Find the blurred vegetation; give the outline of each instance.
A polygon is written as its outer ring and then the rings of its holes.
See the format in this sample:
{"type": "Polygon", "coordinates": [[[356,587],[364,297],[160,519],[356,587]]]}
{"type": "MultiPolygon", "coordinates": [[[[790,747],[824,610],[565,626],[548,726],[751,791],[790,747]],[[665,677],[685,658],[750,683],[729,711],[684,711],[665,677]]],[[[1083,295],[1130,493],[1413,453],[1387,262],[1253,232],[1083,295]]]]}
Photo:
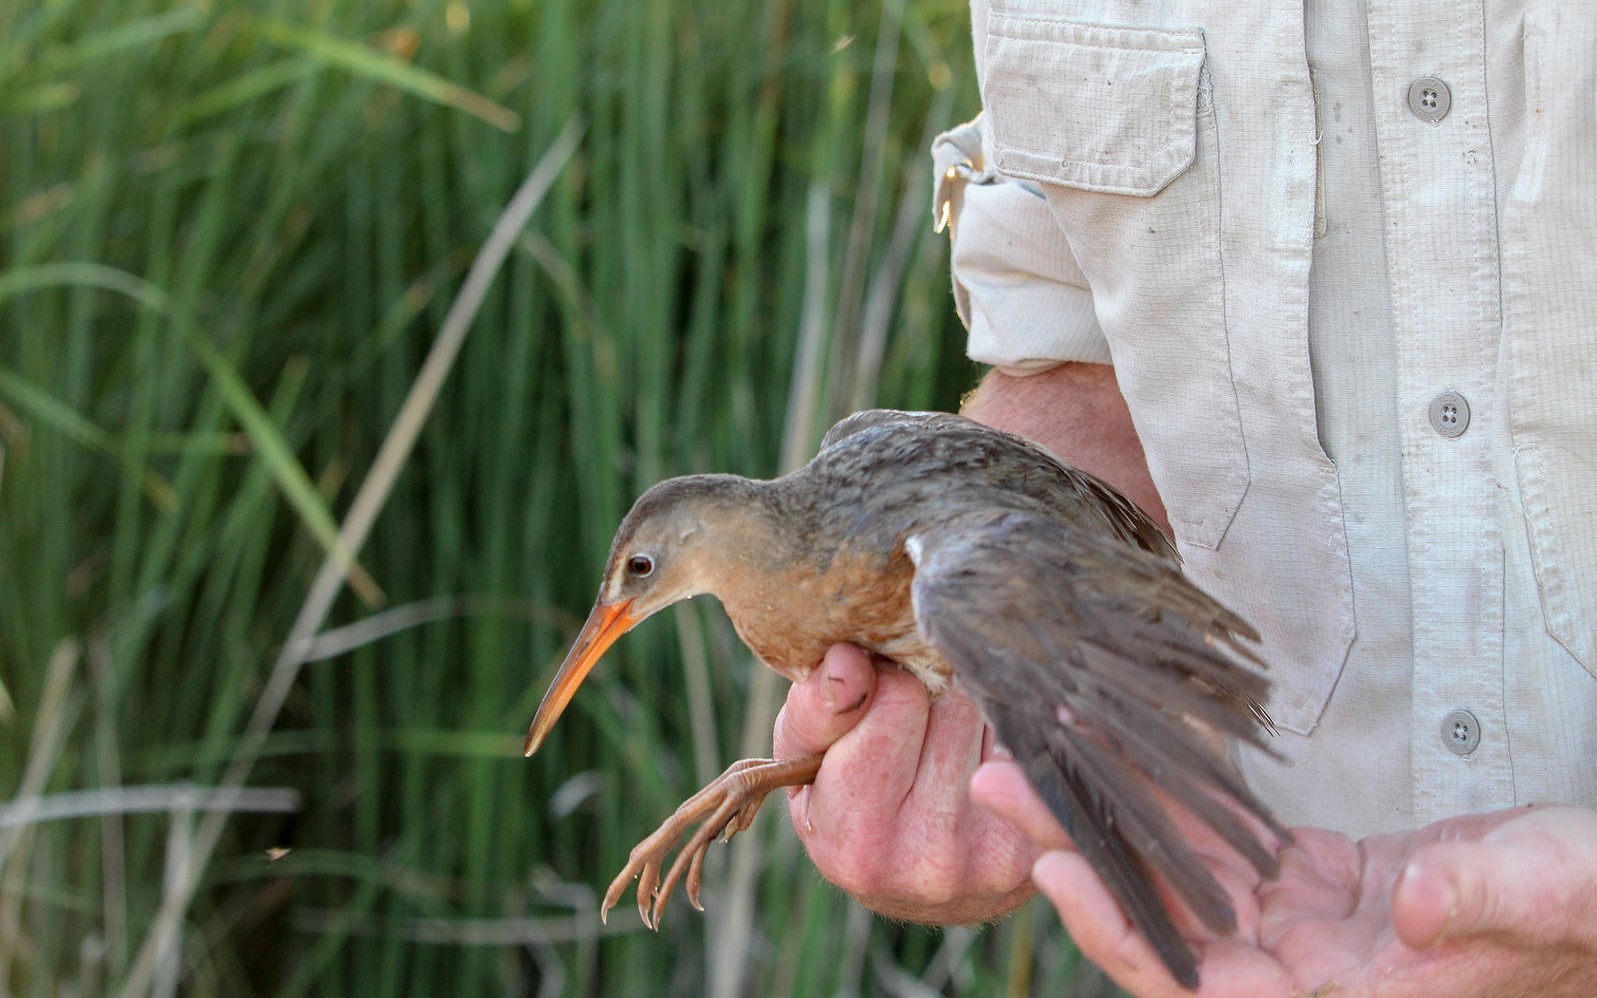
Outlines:
{"type": "Polygon", "coordinates": [[[594,906],[631,846],[731,758],[766,749],[778,685],[753,664],[715,606],[694,606],[644,626],[612,651],[536,759],[520,758],[524,728],[594,589],[610,532],[635,493],[663,476],[709,469],[767,476],[806,456],[831,418],[867,404],[949,409],[973,378],[947,291],[944,244],[929,230],[929,137],[975,110],[966,11],[960,0],[866,2],[293,0],[234,4],[112,0],[0,1],[0,793],[13,799],[0,822],[0,990],[16,994],[183,993],[1055,994],[1083,986],[1053,916],[1034,906],[996,929],[933,931],[874,919],[817,877],[776,806],[707,868],[704,917],[675,900],[658,935],[641,928],[629,901],[601,928],[594,906]],[[499,269],[410,452],[326,621],[306,612],[307,595],[481,247],[517,187],[541,160],[558,176],[499,269]],[[570,160],[543,159],[567,125],[579,139],[570,160]],[[287,642],[297,623],[321,630],[314,646],[287,642]],[[240,776],[252,797],[212,793],[240,776]],[[246,736],[251,711],[261,711],[264,738],[246,736]]]}

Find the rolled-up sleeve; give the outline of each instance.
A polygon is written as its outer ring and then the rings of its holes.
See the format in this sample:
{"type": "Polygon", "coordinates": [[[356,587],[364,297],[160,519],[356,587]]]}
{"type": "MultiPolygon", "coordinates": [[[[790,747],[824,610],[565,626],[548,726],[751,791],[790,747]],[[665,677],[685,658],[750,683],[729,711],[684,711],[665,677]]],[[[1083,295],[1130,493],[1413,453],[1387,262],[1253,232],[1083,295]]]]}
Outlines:
{"type": "Polygon", "coordinates": [[[1002,176],[987,166],[981,117],[938,136],[932,145],[936,174],[933,211],[938,228],[948,228],[951,242],[951,274],[956,307],[968,330],[967,354],[974,360],[994,366],[1011,375],[1035,374],[1068,361],[1110,364],[1110,352],[1095,315],[1091,291],[1042,192],[1032,184],[1002,176]]]}

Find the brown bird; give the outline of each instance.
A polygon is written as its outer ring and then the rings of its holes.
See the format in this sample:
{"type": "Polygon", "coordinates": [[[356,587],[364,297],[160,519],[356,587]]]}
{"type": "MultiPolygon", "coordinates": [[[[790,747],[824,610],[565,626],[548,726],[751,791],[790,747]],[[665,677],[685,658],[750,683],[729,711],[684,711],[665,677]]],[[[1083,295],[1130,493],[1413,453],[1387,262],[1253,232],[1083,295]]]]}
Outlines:
{"type": "MultiPolygon", "coordinates": [[[[1277,875],[1276,858],[1255,827],[1286,841],[1287,834],[1232,770],[1205,732],[1262,744],[1268,684],[1240,639],[1258,640],[1253,628],[1184,578],[1174,547],[1154,523],[1113,488],[1024,439],[954,415],[871,410],[835,424],[808,466],[771,482],[726,475],[693,475],[664,481],[642,495],[617,529],[596,603],[531,724],[525,754],[535,752],[585,676],[616,638],[667,605],[707,592],[720,600],[740,637],[767,666],[800,682],[835,642],[852,642],[913,672],[936,697],[957,681],[1175,978],[1190,989],[1199,983],[1194,956],[1173,925],[1152,877],[1157,872],[1206,927],[1223,936],[1236,928],[1228,896],[1178,833],[1153,788],[1203,822],[1267,879],[1277,875]]],[[[603,901],[606,913],[636,876],[640,916],[653,927],[679,879],[698,908],[701,866],[711,841],[746,829],[771,790],[812,782],[823,757],[738,761],[635,848],[603,901]],[[696,822],[700,825],[661,880],[662,863],[678,838],[696,822]]]]}

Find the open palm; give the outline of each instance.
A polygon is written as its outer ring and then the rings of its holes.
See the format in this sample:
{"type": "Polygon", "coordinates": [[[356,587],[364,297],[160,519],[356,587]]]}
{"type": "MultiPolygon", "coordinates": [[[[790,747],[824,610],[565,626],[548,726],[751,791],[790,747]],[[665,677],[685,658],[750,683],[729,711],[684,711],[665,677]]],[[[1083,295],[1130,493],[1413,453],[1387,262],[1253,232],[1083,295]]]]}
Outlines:
{"type": "MultiPolygon", "coordinates": [[[[1201,996],[1474,996],[1597,996],[1597,812],[1573,807],[1539,806],[1450,819],[1417,831],[1356,840],[1323,829],[1299,828],[1279,850],[1281,875],[1266,883],[1199,823],[1173,815],[1232,898],[1239,920],[1236,934],[1216,940],[1176,905],[1177,923],[1200,957],[1201,996]]],[[[1189,995],[1176,985],[1013,764],[997,757],[979,713],[956,689],[933,703],[918,680],[839,644],[809,679],[793,687],[774,735],[778,757],[827,752],[814,784],[795,791],[789,806],[796,830],[822,874],[875,910],[906,920],[944,924],[992,920],[1031,896],[1031,880],[1051,899],[1082,951],[1135,995],[1189,995]]]]}
{"type": "MultiPolygon", "coordinates": [[[[1356,995],[1569,995],[1587,998],[1597,991],[1597,813],[1572,807],[1526,807],[1441,821],[1418,831],[1354,841],[1343,835],[1313,828],[1293,829],[1294,841],[1280,847],[1281,877],[1262,883],[1249,865],[1212,840],[1195,821],[1185,828],[1237,906],[1238,930],[1231,938],[1213,939],[1190,918],[1177,920],[1200,954],[1201,996],[1356,995]]],[[[1012,763],[984,764],[971,783],[977,801],[1010,819],[1048,849],[1032,873],[1085,954],[1135,995],[1189,995],[1170,978],[1012,763]]]]}

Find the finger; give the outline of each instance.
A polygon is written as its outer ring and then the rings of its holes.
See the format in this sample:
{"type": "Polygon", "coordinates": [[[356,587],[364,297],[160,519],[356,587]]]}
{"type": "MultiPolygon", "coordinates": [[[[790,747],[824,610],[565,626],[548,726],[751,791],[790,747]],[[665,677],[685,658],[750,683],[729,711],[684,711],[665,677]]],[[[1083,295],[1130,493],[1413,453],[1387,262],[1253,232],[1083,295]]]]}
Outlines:
{"type": "MultiPolygon", "coordinates": [[[[819,828],[833,849],[863,849],[890,843],[898,814],[914,784],[929,717],[929,697],[923,684],[912,675],[894,667],[884,667],[877,671],[874,692],[856,725],[828,748],[821,768],[804,801],[808,830],[819,828]]],[[[827,868],[821,856],[814,856],[815,841],[805,838],[818,865],[827,868]]]]}
{"type": "Polygon", "coordinates": [[[1188,994],[1170,976],[1148,942],[1135,930],[1100,878],[1078,852],[1057,850],[1043,854],[1033,867],[1033,880],[1055,907],[1080,952],[1128,991],[1144,996],[1188,994]]]}
{"type": "MultiPolygon", "coordinates": [[[[1126,991],[1147,998],[1225,998],[1241,996],[1270,996],[1305,993],[1290,970],[1254,943],[1246,940],[1209,940],[1194,948],[1199,961],[1200,988],[1189,993],[1172,977],[1144,936],[1134,928],[1099,876],[1079,853],[1055,850],[1044,854],[1033,867],[1033,880],[1054,905],[1078,949],[1126,991]]],[[[1334,974],[1310,975],[1314,979],[1335,980],[1334,974]]],[[[1315,993],[1329,993],[1333,987],[1315,993]]]]}
{"type": "Polygon", "coordinates": [[[1407,865],[1394,886],[1391,904],[1391,916],[1395,932],[1408,947],[1423,950],[1439,941],[1456,910],[1457,895],[1448,878],[1437,863],[1425,863],[1416,858],[1407,865]]]}
{"type": "Polygon", "coordinates": [[[829,649],[822,661],[802,682],[793,684],[775,724],[772,749],[778,758],[795,758],[824,751],[857,724],[867,711],[876,685],[876,671],[866,653],[852,644],[836,644],[829,649]]]}
{"type": "Polygon", "coordinates": [[[988,748],[988,729],[979,708],[956,688],[933,700],[913,786],[900,814],[901,844],[917,856],[916,884],[919,892],[930,899],[952,899],[957,896],[1012,897],[1017,904],[1032,894],[1030,870],[1040,850],[1005,818],[983,807],[973,806],[969,782],[988,748]]]}
{"type": "Polygon", "coordinates": [[[980,761],[984,762],[997,759],[1012,759],[1013,757],[1009,750],[997,740],[996,734],[990,726],[984,726],[980,757],[980,761]]]}
{"type": "Polygon", "coordinates": [[[1547,946],[1574,940],[1587,941],[1594,935],[1591,924],[1597,917],[1597,861],[1592,858],[1589,843],[1597,827],[1597,814],[1564,808],[1525,814],[1478,842],[1443,842],[1417,850],[1394,886],[1391,903],[1393,926],[1404,943],[1419,950],[1441,941],[1479,934],[1506,935],[1522,945],[1547,946]]]}
{"type": "Polygon", "coordinates": [[[971,797],[975,802],[1011,821],[1037,844],[1048,849],[1074,849],[1074,845],[1027,780],[1019,766],[1011,760],[1000,758],[981,763],[970,780],[971,797]]]}
{"type": "Polygon", "coordinates": [[[986,724],[982,715],[974,703],[956,689],[931,702],[926,730],[917,767],[917,776],[911,792],[912,805],[929,815],[956,816],[966,811],[969,804],[969,780],[980,761],[986,724]]]}

